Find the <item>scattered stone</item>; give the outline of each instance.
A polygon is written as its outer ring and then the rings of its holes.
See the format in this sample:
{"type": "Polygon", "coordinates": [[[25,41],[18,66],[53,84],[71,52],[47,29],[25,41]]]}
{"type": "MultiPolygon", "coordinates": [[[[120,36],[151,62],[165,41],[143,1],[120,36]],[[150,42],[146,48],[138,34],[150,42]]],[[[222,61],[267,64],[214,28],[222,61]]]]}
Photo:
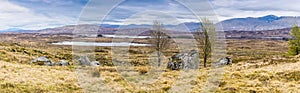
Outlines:
{"type": "Polygon", "coordinates": [[[232,63],[232,59],[229,57],[223,57],[225,58],[221,58],[218,63],[216,63],[217,66],[228,65],[232,63]]]}
{"type": "Polygon", "coordinates": [[[51,60],[44,56],[43,56],[41,57],[40,57],[31,61],[30,64],[33,65],[39,65],[52,66],[53,64],[51,61],[51,60]]]}
{"type": "Polygon", "coordinates": [[[53,66],[69,66],[70,65],[69,62],[65,61],[66,60],[62,60],[59,62],[51,62],[51,60],[44,56],[43,56],[41,57],[40,57],[31,61],[30,64],[33,65],[38,65],[53,66]]]}
{"type": "Polygon", "coordinates": [[[92,63],[86,55],[83,56],[79,58],[81,59],[78,60],[80,65],[87,66],[101,66],[100,62],[96,61],[92,61],[92,63]]]}
{"type": "Polygon", "coordinates": [[[90,65],[93,66],[100,66],[101,65],[100,62],[96,61],[94,61],[90,62],[90,65]]]}
{"type": "MultiPolygon", "coordinates": [[[[38,65],[53,66],[68,66],[70,65],[69,62],[68,62],[65,60],[61,60],[58,62],[51,62],[51,60],[44,56],[43,56],[41,57],[40,57],[31,61],[30,62],[31,65],[38,65]]],[[[92,61],[92,63],[87,56],[83,56],[78,60],[80,65],[87,66],[101,66],[100,62],[96,61],[92,61]]]]}
{"type": "Polygon", "coordinates": [[[190,50],[192,51],[180,53],[175,55],[170,58],[169,57],[169,61],[167,67],[168,68],[173,70],[177,70],[181,69],[185,70],[192,69],[199,69],[199,63],[200,65],[199,56],[199,52],[195,50],[190,50]]]}
{"type": "Polygon", "coordinates": [[[85,55],[83,57],[82,55],[78,61],[80,65],[90,65],[90,61],[88,57],[85,55]]]}
{"type": "Polygon", "coordinates": [[[59,62],[54,63],[55,66],[69,66],[70,65],[69,62],[65,61],[66,60],[62,60],[59,62]]]}

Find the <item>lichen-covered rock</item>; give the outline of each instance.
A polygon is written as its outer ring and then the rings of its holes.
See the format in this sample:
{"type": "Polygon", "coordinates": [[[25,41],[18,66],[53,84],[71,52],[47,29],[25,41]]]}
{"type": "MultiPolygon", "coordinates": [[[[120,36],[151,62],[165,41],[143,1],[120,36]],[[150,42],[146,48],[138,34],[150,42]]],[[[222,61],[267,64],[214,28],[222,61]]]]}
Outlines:
{"type": "Polygon", "coordinates": [[[195,50],[190,50],[192,51],[180,53],[175,55],[170,58],[169,57],[169,61],[167,67],[168,68],[174,70],[185,69],[183,70],[192,69],[199,69],[199,63],[200,65],[199,56],[199,52],[195,50]]]}
{"type": "Polygon", "coordinates": [[[33,65],[41,65],[52,66],[53,64],[51,61],[51,60],[44,56],[43,56],[41,57],[40,57],[31,61],[30,64],[33,65]]]}

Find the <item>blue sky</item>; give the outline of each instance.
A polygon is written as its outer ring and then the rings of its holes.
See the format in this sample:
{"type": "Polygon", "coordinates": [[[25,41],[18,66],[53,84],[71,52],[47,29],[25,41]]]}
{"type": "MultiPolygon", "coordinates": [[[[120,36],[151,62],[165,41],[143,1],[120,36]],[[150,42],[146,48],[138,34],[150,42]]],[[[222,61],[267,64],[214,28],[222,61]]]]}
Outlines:
{"type": "Polygon", "coordinates": [[[203,0],[126,0],[111,10],[110,9],[112,2],[107,2],[113,0],[92,0],[90,3],[89,0],[0,0],[0,30],[12,28],[29,29],[33,30],[37,29],[41,29],[81,23],[90,24],[99,24],[102,18],[106,18],[101,22],[108,24],[148,24],[155,19],[163,20],[167,24],[176,24],[184,22],[198,22],[198,18],[194,15],[194,13],[200,16],[212,16],[216,21],[220,21],[232,18],[251,17],[258,17],[273,14],[279,16],[300,16],[300,8],[298,0],[227,0],[211,0],[207,1],[203,0]],[[91,10],[87,12],[81,12],[84,10],[91,10]],[[191,9],[195,11],[190,11],[191,9]]]}

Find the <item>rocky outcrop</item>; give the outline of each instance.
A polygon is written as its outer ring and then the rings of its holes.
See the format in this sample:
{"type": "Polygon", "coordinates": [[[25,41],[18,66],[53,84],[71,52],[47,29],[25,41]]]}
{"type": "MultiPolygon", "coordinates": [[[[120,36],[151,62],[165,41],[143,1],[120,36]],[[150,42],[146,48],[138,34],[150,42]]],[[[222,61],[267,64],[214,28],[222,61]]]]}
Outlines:
{"type": "Polygon", "coordinates": [[[40,57],[31,61],[30,62],[31,65],[39,65],[52,66],[53,64],[51,61],[51,60],[44,56],[43,56],[41,57],[40,57]]]}
{"type": "Polygon", "coordinates": [[[79,65],[86,66],[100,66],[101,65],[100,62],[96,61],[93,61],[91,62],[88,57],[84,55],[85,56],[81,56],[79,60],[78,58],[79,65]]]}
{"type": "Polygon", "coordinates": [[[217,64],[216,62],[216,66],[217,66],[220,67],[218,66],[228,65],[232,63],[232,59],[229,57],[223,57],[225,58],[221,58],[217,64]]]}
{"type": "Polygon", "coordinates": [[[199,56],[199,52],[195,50],[192,50],[188,52],[185,52],[174,55],[170,58],[169,57],[169,61],[167,67],[168,68],[172,70],[177,70],[181,69],[185,70],[192,69],[199,69],[199,63],[200,65],[199,56]]]}
{"type": "Polygon", "coordinates": [[[70,65],[69,62],[65,61],[66,60],[62,60],[59,62],[53,62],[48,58],[44,56],[43,56],[41,57],[40,57],[31,61],[30,64],[33,65],[37,65],[52,66],[69,66],[70,65]]]}

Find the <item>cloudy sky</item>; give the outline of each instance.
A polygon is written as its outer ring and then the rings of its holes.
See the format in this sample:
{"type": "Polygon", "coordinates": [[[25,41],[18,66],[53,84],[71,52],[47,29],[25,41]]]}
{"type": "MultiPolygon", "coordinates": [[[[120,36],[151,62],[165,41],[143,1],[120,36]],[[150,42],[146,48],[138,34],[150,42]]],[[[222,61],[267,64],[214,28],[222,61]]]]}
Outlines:
{"type": "Polygon", "coordinates": [[[208,0],[210,1],[202,0],[125,0],[124,2],[120,2],[121,0],[46,0],[0,0],[0,30],[10,29],[15,28],[32,30],[48,28],[81,23],[90,24],[98,24],[102,23],[107,24],[146,24],[151,23],[151,20],[157,19],[162,20],[168,24],[176,24],[184,22],[198,22],[198,18],[194,14],[200,16],[211,16],[215,20],[220,21],[232,18],[254,17],[258,17],[273,14],[271,15],[284,16],[300,16],[300,8],[298,0],[208,0]]]}

